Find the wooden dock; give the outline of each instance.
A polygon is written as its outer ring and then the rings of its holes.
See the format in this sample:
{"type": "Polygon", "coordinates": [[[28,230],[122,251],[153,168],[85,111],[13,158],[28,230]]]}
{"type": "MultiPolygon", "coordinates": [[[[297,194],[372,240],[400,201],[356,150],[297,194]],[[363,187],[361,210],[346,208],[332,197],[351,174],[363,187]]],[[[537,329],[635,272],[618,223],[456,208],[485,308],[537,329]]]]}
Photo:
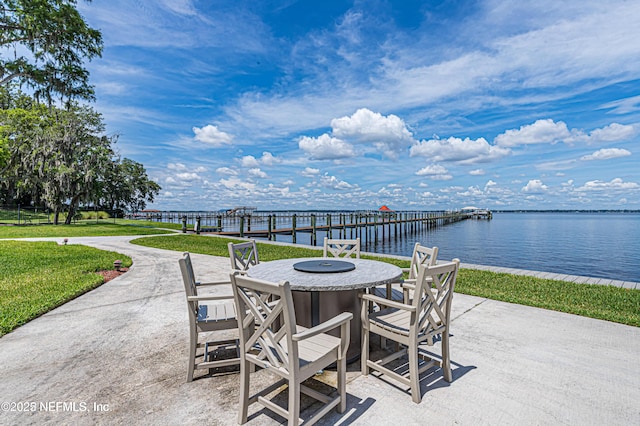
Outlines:
{"type": "Polygon", "coordinates": [[[193,231],[199,234],[213,234],[231,237],[252,238],[264,238],[275,241],[278,236],[290,236],[291,241],[296,244],[299,234],[310,234],[310,245],[323,244],[317,239],[327,235],[336,238],[360,238],[367,242],[372,242],[405,234],[414,233],[426,228],[431,228],[479,217],[491,218],[490,214],[482,216],[476,211],[346,211],[342,212],[328,211],[254,211],[254,207],[215,212],[154,212],[154,216],[147,219],[183,224],[183,232],[187,232],[188,224],[193,224],[193,231]]]}
{"type": "MultiPolygon", "coordinates": [[[[329,214],[325,217],[321,217],[324,222],[318,223],[319,216],[312,214],[304,219],[309,223],[301,226],[297,225],[300,218],[296,213],[291,216],[289,226],[277,227],[278,217],[274,215],[267,215],[266,220],[267,227],[262,226],[258,229],[252,227],[252,220],[255,224],[255,216],[240,217],[238,228],[230,231],[216,230],[210,233],[226,236],[265,238],[276,241],[276,235],[290,235],[294,244],[298,233],[304,233],[311,234],[311,245],[317,245],[317,232],[325,232],[332,235],[337,232],[339,238],[347,238],[349,232],[351,237],[366,234],[377,240],[378,234],[391,235],[392,231],[397,234],[403,231],[413,232],[419,227],[434,227],[469,219],[469,215],[458,212],[389,212],[371,214],[341,213],[336,216],[329,214]]],[[[264,219],[257,222],[264,224],[264,219]]]]}

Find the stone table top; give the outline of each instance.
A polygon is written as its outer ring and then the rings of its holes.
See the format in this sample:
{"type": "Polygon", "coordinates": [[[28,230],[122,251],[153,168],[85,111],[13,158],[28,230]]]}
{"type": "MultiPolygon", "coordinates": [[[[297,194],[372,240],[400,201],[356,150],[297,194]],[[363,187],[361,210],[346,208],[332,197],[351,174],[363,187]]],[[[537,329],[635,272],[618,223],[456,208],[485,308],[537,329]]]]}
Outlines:
{"type": "Polygon", "coordinates": [[[373,287],[399,281],[402,275],[402,270],[398,267],[388,263],[372,260],[348,258],[340,258],[339,260],[355,264],[355,269],[347,272],[327,273],[311,273],[294,270],[293,265],[302,261],[339,259],[333,258],[292,258],[260,263],[247,269],[248,276],[272,282],[289,281],[292,290],[303,291],[330,291],[355,290],[373,287]]]}

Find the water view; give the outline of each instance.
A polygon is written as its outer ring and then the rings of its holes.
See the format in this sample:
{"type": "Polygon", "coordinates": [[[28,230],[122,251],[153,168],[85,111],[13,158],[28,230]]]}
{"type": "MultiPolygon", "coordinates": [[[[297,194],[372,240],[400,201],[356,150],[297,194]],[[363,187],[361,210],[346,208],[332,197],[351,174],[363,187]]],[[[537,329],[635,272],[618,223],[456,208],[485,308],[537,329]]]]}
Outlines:
{"type": "MultiPolygon", "coordinates": [[[[444,259],[459,257],[462,262],[469,263],[606,278],[640,282],[640,213],[591,213],[581,212],[573,213],[549,212],[501,213],[493,213],[493,220],[467,220],[434,228],[420,227],[413,233],[387,234],[383,239],[380,231],[377,241],[373,238],[363,238],[363,251],[410,256],[415,242],[439,247],[439,258],[444,259]]],[[[297,243],[310,244],[309,234],[298,233],[297,243]]],[[[291,241],[291,236],[277,235],[277,241],[291,241]]],[[[319,245],[324,234],[318,231],[319,245]]],[[[338,232],[334,230],[334,236],[339,237],[338,232]]],[[[347,230],[347,238],[352,237],[347,230]]]]}

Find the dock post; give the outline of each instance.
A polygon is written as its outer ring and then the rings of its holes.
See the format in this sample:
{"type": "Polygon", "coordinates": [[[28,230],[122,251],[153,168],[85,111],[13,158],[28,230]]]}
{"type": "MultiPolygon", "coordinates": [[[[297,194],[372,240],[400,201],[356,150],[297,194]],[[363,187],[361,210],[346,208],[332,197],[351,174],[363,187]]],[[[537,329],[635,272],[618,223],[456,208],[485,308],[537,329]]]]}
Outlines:
{"type": "Polygon", "coordinates": [[[275,233],[277,222],[277,215],[274,215],[272,219],[273,223],[272,228],[272,240],[275,241],[276,239],[276,231],[275,233]]]}
{"type": "Polygon", "coordinates": [[[354,215],[355,214],[351,213],[349,219],[349,224],[351,225],[350,230],[350,238],[352,239],[355,237],[353,236],[354,230],[354,215]]]}
{"type": "Polygon", "coordinates": [[[251,215],[248,215],[247,218],[247,231],[251,231],[251,215]]]}
{"type": "Polygon", "coordinates": [[[334,237],[333,236],[332,231],[331,214],[329,213],[327,213],[326,226],[327,224],[327,236],[330,238],[334,237]]]}
{"type": "Polygon", "coordinates": [[[378,233],[377,222],[378,216],[377,214],[373,216],[373,220],[374,236],[374,243],[377,243],[378,239],[378,233]]]}
{"type": "Polygon", "coordinates": [[[239,219],[239,235],[241,238],[244,237],[244,219],[245,219],[244,215],[241,215],[239,219]]]}
{"type": "Polygon", "coordinates": [[[311,214],[311,225],[312,229],[311,240],[311,245],[316,246],[317,244],[317,235],[316,222],[316,218],[315,214],[311,214]]]}
{"type": "Polygon", "coordinates": [[[200,234],[201,224],[201,218],[198,214],[198,216],[196,216],[196,221],[194,227],[194,229],[198,235],[200,234]]]}
{"type": "Polygon", "coordinates": [[[182,218],[182,233],[186,233],[187,231],[187,219],[186,215],[183,215],[182,218]]]}
{"type": "Polygon", "coordinates": [[[292,243],[296,244],[296,224],[297,218],[295,212],[292,217],[292,243]]]}
{"type": "Polygon", "coordinates": [[[268,218],[268,234],[267,239],[270,240],[272,239],[272,215],[269,215],[268,218]]]}
{"type": "Polygon", "coordinates": [[[222,232],[222,217],[221,215],[217,215],[217,226],[218,232],[222,232]]]}

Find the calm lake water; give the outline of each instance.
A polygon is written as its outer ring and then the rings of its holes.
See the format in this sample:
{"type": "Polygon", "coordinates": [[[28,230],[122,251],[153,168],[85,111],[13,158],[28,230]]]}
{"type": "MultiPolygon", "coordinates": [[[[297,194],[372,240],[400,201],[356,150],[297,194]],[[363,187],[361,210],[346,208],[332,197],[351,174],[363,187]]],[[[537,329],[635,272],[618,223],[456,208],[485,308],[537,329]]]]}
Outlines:
{"type": "MultiPolygon", "coordinates": [[[[425,227],[414,233],[401,233],[383,238],[380,234],[378,240],[363,238],[363,251],[410,256],[415,242],[439,247],[439,259],[460,258],[462,262],[468,263],[524,269],[640,282],[640,214],[636,213],[494,213],[492,220],[469,220],[429,229],[425,227]]],[[[298,234],[298,243],[309,244],[309,234],[298,234]]],[[[291,241],[290,237],[278,236],[277,241],[291,241]]],[[[320,244],[324,236],[319,233],[318,238],[320,244]]]]}

